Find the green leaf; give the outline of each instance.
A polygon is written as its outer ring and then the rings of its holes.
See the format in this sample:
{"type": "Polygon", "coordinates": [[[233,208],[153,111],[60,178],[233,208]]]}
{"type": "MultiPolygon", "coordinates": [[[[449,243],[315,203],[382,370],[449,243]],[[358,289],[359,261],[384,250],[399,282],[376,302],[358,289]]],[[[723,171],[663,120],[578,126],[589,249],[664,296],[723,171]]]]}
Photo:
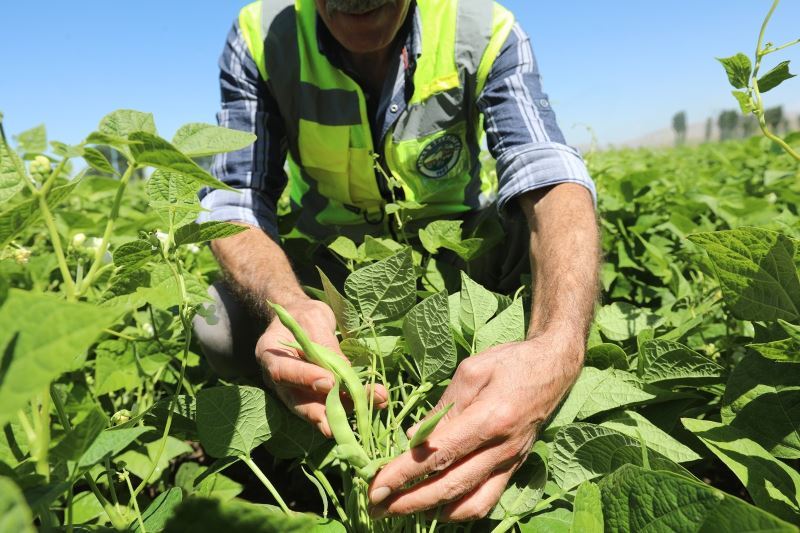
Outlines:
{"type": "Polygon", "coordinates": [[[570,533],[573,520],[573,515],[569,510],[562,508],[556,508],[551,511],[536,515],[524,521],[518,523],[521,533],[570,533]]]}
{"type": "Polygon", "coordinates": [[[16,160],[20,168],[24,168],[21,161],[15,152],[7,150],[5,145],[0,141],[0,205],[6,202],[16,195],[16,193],[24,187],[24,182],[23,178],[17,171],[14,161],[16,160]]]}
{"type": "MultiPolygon", "coordinates": [[[[609,474],[625,464],[643,465],[643,456],[641,442],[609,428],[587,423],[576,423],[560,428],[553,441],[553,449],[549,462],[552,478],[563,490],[570,490],[584,482],[609,474]]],[[[666,470],[689,475],[682,467],[655,451],[649,450],[647,454],[651,467],[657,470],[666,470]]]]}
{"type": "Polygon", "coordinates": [[[124,138],[135,132],[145,132],[153,135],[157,134],[156,128],[152,114],[131,110],[122,109],[112,112],[101,119],[98,128],[99,133],[117,137],[124,138]]]}
{"type": "Polygon", "coordinates": [[[224,501],[232,500],[244,490],[242,485],[221,474],[215,472],[211,469],[193,462],[185,462],[179,468],[175,477],[175,485],[180,488],[188,495],[218,499],[224,501]]]}
{"type": "Polygon", "coordinates": [[[371,320],[376,321],[394,318],[404,313],[414,304],[416,297],[416,278],[413,265],[411,252],[409,248],[406,248],[392,256],[360,269],[349,275],[345,283],[345,295],[356,303],[364,320],[371,320]]]}
{"type": "Polygon", "coordinates": [[[206,452],[213,457],[248,456],[255,447],[267,441],[277,429],[280,419],[272,400],[267,398],[263,389],[247,386],[228,386],[203,389],[197,395],[197,405],[196,420],[200,441],[206,452]]]}
{"type": "Polygon", "coordinates": [[[433,254],[437,253],[439,249],[448,245],[457,244],[462,241],[462,227],[463,221],[457,220],[435,220],[419,231],[419,239],[423,246],[429,253],[433,254]]]}
{"type": "Polygon", "coordinates": [[[574,517],[571,532],[576,533],[604,533],[604,526],[600,488],[595,484],[591,482],[584,482],[578,487],[573,505],[574,517]]]}
{"type": "Polygon", "coordinates": [[[602,412],[644,402],[653,399],[655,395],[645,391],[641,387],[641,383],[634,375],[620,370],[612,369],[601,370],[586,366],[550,425],[551,428],[562,426],[576,420],[581,420],[602,412]]]}
{"type": "Polygon", "coordinates": [[[742,360],[734,369],[730,376],[722,402],[721,414],[723,422],[743,431],[747,436],[764,447],[777,457],[792,459],[800,459],[800,363],[775,362],[756,355],[751,355],[742,360]]]}
{"type": "Polygon", "coordinates": [[[14,137],[14,139],[18,144],[18,150],[23,153],[44,153],[47,149],[47,140],[46,129],[44,123],[28,130],[22,132],[14,137]]]}
{"type": "Polygon", "coordinates": [[[98,408],[93,408],[81,422],[70,430],[58,444],[51,451],[52,456],[59,458],[66,461],[75,461],[82,457],[86,451],[108,425],[108,420],[104,413],[98,408]]]}
{"type": "Polygon", "coordinates": [[[412,437],[409,443],[409,449],[416,447],[423,443],[432,433],[441,420],[453,406],[455,404],[451,403],[430,417],[425,419],[412,437]]]}
{"type": "Polygon", "coordinates": [[[342,236],[338,236],[333,242],[328,245],[329,249],[343,258],[349,260],[357,261],[359,258],[358,250],[354,242],[349,238],[342,236]]]}
{"type": "Polygon", "coordinates": [[[772,456],[769,452],[755,442],[749,439],[739,429],[710,421],[683,418],[681,423],[699,438],[721,461],[727,465],[747,489],[755,504],[783,519],[795,523],[800,523],[800,503],[797,498],[800,494],[800,473],[772,456]]]}
{"type": "Polygon", "coordinates": [[[731,85],[739,90],[748,87],[750,77],[752,72],[752,65],[749,57],[742,53],[739,53],[735,55],[727,58],[717,58],[719,62],[723,65],[731,85]]]}
{"type": "Polygon", "coordinates": [[[588,349],[586,353],[586,364],[599,369],[614,368],[622,370],[628,370],[629,366],[627,355],[624,350],[615,344],[601,343],[588,349]]]}
{"type": "Polygon", "coordinates": [[[754,350],[764,357],[772,360],[786,362],[800,362],[800,342],[790,338],[782,340],[765,343],[750,344],[746,346],[754,350]]]}
{"type": "Polygon", "coordinates": [[[20,488],[10,479],[6,477],[0,477],[0,531],[19,533],[33,533],[36,531],[33,525],[33,516],[20,488]]]}
{"type": "Polygon", "coordinates": [[[732,94],[736,99],[740,107],[742,114],[747,115],[751,113],[754,109],[754,104],[750,96],[747,92],[734,90],[732,94]]]}
{"type": "Polygon", "coordinates": [[[183,126],[178,130],[173,138],[172,143],[175,147],[189,157],[203,157],[220,153],[236,151],[252,145],[256,141],[256,136],[250,133],[202,123],[191,123],[183,126]]]}
{"type": "Polygon", "coordinates": [[[763,94],[775,88],[785,81],[796,76],[791,74],[789,69],[790,61],[787,60],[780,63],[758,79],[758,83],[759,91],[763,94]]]}
{"type": "Polygon", "coordinates": [[[242,225],[216,221],[210,221],[199,224],[197,223],[191,223],[179,228],[175,234],[175,245],[179,246],[194,243],[201,243],[233,236],[246,231],[248,228],[242,225]]]}
{"type": "MultiPolygon", "coordinates": [[[[393,255],[402,249],[403,245],[390,239],[382,238],[376,238],[369,235],[366,235],[364,239],[363,248],[363,254],[366,259],[375,260],[379,260],[384,259],[393,255]]],[[[360,248],[358,252],[362,252],[360,248]]]]}
{"type": "Polygon", "coordinates": [[[462,282],[460,294],[460,325],[466,333],[473,335],[493,317],[498,307],[498,301],[495,295],[476,282],[469,278],[465,272],[461,272],[461,279],[462,282]]]}
{"type": "Polygon", "coordinates": [[[105,174],[110,174],[115,175],[119,173],[116,170],[110,163],[102,152],[94,148],[86,146],[82,148],[83,153],[82,156],[88,165],[99,172],[105,174]]]}
{"type": "Polygon", "coordinates": [[[483,327],[479,329],[475,337],[476,352],[481,352],[486,349],[501,344],[515,342],[524,340],[525,336],[525,320],[522,299],[518,298],[509,306],[499,313],[483,327]]]}
{"type": "Polygon", "coordinates": [[[129,428],[124,427],[107,429],[100,434],[81,457],[78,462],[78,467],[83,470],[101,462],[107,457],[113,458],[143,434],[156,429],[148,426],[138,426],[129,428]]]}
{"type": "Polygon", "coordinates": [[[771,321],[781,318],[789,321],[800,318],[800,283],[793,259],[796,252],[795,242],[790,238],[775,232],[757,228],[741,229],[691,235],[689,239],[707,252],[721,284],[725,300],[735,316],[743,320],[771,321]]]}
{"type": "MultiPolygon", "coordinates": [[[[167,522],[172,516],[176,509],[183,499],[183,495],[181,489],[177,487],[173,487],[168,490],[158,495],[142,514],[142,521],[147,532],[159,532],[164,530],[167,522]]],[[[140,531],[139,520],[134,520],[129,528],[133,531],[140,531]]]]}
{"type": "Polygon", "coordinates": [[[281,431],[274,432],[264,446],[276,459],[291,459],[307,457],[321,447],[332,444],[318,429],[288,410],[282,405],[278,405],[275,410],[276,416],[280,421],[277,425],[281,431]]]}
{"type": "Polygon", "coordinates": [[[149,261],[158,257],[158,249],[149,242],[144,240],[136,240],[122,244],[114,250],[113,259],[115,265],[122,269],[134,269],[143,265],[149,261]]]}
{"type": "Polygon", "coordinates": [[[660,339],[646,341],[641,345],[638,359],[639,367],[639,376],[647,383],[694,385],[713,383],[719,381],[723,369],[715,362],[679,343],[660,339]]]}
{"type": "Polygon", "coordinates": [[[760,509],[710,486],[670,472],[650,471],[631,465],[626,465],[604,479],[600,482],[606,531],[679,531],[689,533],[699,533],[709,531],[764,531],[785,533],[796,532],[796,528],[760,509]]]}
{"type": "MultiPolygon", "coordinates": [[[[197,433],[197,427],[195,422],[196,414],[196,402],[194,397],[187,395],[179,395],[173,410],[173,416],[170,434],[178,438],[186,440],[198,440],[197,433]]],[[[164,427],[167,417],[169,413],[172,400],[171,398],[164,398],[153,405],[145,415],[144,419],[147,424],[157,427],[164,427]]]]}
{"type": "MultiPolygon", "coordinates": [[[[288,515],[278,508],[236,500],[222,502],[216,499],[193,497],[183,501],[165,527],[166,533],[195,533],[201,531],[233,531],[251,533],[306,533],[320,527],[322,520],[310,515],[297,513],[288,515]]],[[[344,528],[323,531],[344,533],[344,528]]]]}
{"type": "Polygon", "coordinates": [[[321,268],[317,267],[325,294],[327,303],[335,315],[338,327],[344,336],[348,337],[350,333],[358,328],[360,324],[358,313],[354,305],[339,292],[321,268]]]}
{"type": "MultiPolygon", "coordinates": [[[[38,219],[40,215],[40,208],[38,199],[32,198],[19,203],[13,206],[0,214],[0,248],[4,247],[20,233],[38,219]]],[[[71,194],[74,189],[80,184],[80,178],[76,178],[66,184],[55,187],[51,190],[47,196],[47,204],[52,211],[71,194]]]]}
{"type": "Polygon", "coordinates": [[[162,170],[156,170],[147,182],[146,187],[150,207],[156,212],[168,228],[172,225],[179,227],[195,220],[201,209],[197,193],[198,185],[192,180],[179,173],[162,170]]]}
{"type": "Polygon", "coordinates": [[[615,341],[623,341],[636,336],[643,330],[657,327],[663,320],[658,316],[643,308],[637,307],[625,302],[617,302],[604,306],[598,311],[595,321],[604,335],[609,339],[615,341]]]}
{"type": "Polygon", "coordinates": [[[165,140],[150,133],[141,131],[130,134],[130,139],[139,142],[129,147],[136,162],[140,165],[150,166],[157,169],[171,171],[179,173],[198,184],[218,189],[223,189],[233,191],[234,189],[215,178],[187,156],[183,154],[165,140]]]}
{"type": "Polygon", "coordinates": [[[634,439],[642,438],[648,447],[677,463],[691,462],[702,458],[690,448],[681,443],[640,414],[634,411],[625,411],[609,415],[600,425],[614,430],[634,439]]]}
{"type": "Polygon", "coordinates": [[[54,295],[33,293],[12,289],[0,310],[0,349],[4,352],[3,363],[0,367],[0,426],[15,416],[17,412],[29,399],[43,390],[58,376],[74,367],[76,360],[82,360],[86,351],[102,331],[117,320],[119,313],[88,304],[67,302],[54,295]]]}
{"type": "Polygon", "coordinates": [[[169,463],[174,458],[192,453],[193,449],[185,442],[168,435],[163,452],[160,456],[158,455],[161,445],[160,440],[147,443],[142,451],[141,447],[128,450],[116,457],[115,462],[124,463],[126,469],[135,476],[143,480],[147,477],[146,483],[150,484],[158,482],[164,472],[169,470],[169,463]]]}
{"type": "Polygon", "coordinates": [[[427,298],[415,306],[406,316],[403,322],[403,332],[412,357],[419,368],[422,382],[434,384],[450,377],[455,370],[457,362],[457,351],[451,334],[448,302],[446,292],[441,292],[427,298]]]}
{"type": "Polygon", "coordinates": [[[492,520],[501,520],[512,517],[524,517],[534,511],[542,496],[547,478],[547,469],[538,455],[533,455],[514,475],[494,508],[487,517],[492,520]]]}

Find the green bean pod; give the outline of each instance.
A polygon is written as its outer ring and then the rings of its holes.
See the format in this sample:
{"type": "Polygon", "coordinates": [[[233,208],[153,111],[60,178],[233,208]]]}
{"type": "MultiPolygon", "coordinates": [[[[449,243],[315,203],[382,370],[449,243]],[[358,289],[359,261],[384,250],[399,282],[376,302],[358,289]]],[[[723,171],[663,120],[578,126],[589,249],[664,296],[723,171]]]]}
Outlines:
{"type": "Polygon", "coordinates": [[[337,353],[330,349],[312,341],[299,323],[281,306],[277,304],[269,303],[284,326],[292,333],[309,361],[334,373],[344,384],[353,401],[357,428],[366,446],[368,446],[368,437],[371,433],[371,427],[367,395],[362,384],[353,368],[337,353]]]}

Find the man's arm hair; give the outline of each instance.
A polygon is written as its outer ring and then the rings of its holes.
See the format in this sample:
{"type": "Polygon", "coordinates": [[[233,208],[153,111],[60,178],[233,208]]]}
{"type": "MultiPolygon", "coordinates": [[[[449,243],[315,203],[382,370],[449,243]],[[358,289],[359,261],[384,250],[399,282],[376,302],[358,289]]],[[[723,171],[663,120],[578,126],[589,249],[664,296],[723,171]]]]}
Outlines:
{"type": "Polygon", "coordinates": [[[283,249],[260,228],[244,224],[250,229],[234,236],[212,242],[211,248],[223,270],[229,285],[241,300],[245,302],[259,315],[265,317],[271,316],[266,302],[268,301],[286,306],[290,303],[309,298],[302,289],[287,257],[283,249]]]}
{"type": "Polygon", "coordinates": [[[598,275],[601,255],[597,220],[590,192],[582,184],[564,183],[550,188],[533,191],[519,197],[519,204],[527,219],[530,230],[531,270],[533,277],[533,303],[529,337],[555,332],[571,343],[579,342],[581,354],[592,321],[599,290],[598,275]]]}

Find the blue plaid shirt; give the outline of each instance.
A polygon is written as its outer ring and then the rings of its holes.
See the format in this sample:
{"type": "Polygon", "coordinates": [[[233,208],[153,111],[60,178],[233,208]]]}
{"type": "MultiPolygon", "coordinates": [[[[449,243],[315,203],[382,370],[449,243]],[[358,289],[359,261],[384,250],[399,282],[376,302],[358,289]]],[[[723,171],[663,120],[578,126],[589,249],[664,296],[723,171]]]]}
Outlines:
{"type": "MultiPolygon", "coordinates": [[[[570,182],[581,184],[596,198],[594,184],[579,153],[566,144],[547,95],[542,90],[541,79],[529,38],[519,25],[515,24],[493,65],[486,84],[478,99],[478,106],[483,115],[488,149],[496,161],[499,186],[495,202],[501,212],[509,201],[523,193],[556,184],[570,182]]],[[[250,148],[215,156],[212,172],[216,177],[239,191],[205,190],[201,192],[201,205],[208,210],[201,214],[199,220],[237,221],[260,227],[273,236],[277,236],[276,204],[288,182],[285,166],[288,148],[284,123],[275,100],[268,87],[261,79],[237,22],[230,31],[219,63],[222,107],[216,118],[221,126],[251,132],[259,138],[250,148]]],[[[406,87],[405,64],[398,55],[394,60],[393,82],[384,84],[382,94],[368,96],[379,101],[370,103],[370,127],[379,140],[405,108],[410,94],[406,87]]],[[[402,49],[412,61],[422,53],[419,11],[415,11],[402,49]]],[[[334,63],[339,63],[340,48],[318,19],[321,51],[334,63]]]]}

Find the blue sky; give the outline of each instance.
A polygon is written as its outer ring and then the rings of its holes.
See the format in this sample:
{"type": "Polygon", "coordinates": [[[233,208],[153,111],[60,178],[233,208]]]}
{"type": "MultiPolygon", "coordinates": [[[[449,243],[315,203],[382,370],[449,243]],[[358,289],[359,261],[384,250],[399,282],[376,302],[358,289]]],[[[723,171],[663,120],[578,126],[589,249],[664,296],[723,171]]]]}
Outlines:
{"type": "MultiPolygon", "coordinates": [[[[45,122],[52,138],[68,142],[80,142],[106,112],[122,107],[154,112],[161,134],[169,137],[183,122],[213,121],[218,106],[217,61],[227,31],[243,2],[228,0],[166,0],[57,2],[45,0],[38,2],[4,1],[0,23],[0,111],[5,112],[7,132],[15,132],[45,122]]],[[[547,90],[569,141],[579,145],[590,140],[585,125],[592,126],[601,142],[621,142],[669,125],[673,113],[684,108],[693,123],[734,104],[723,73],[714,58],[743,51],[751,55],[760,24],[771,0],[703,0],[534,2],[521,0],[504,0],[531,36],[547,90]]],[[[780,43],[800,37],[800,1],[783,0],[767,36],[780,43]]],[[[767,95],[768,102],[800,111],[800,78],[767,95]]],[[[800,47],[781,57],[794,60],[794,71],[800,71],[800,47]]]]}

